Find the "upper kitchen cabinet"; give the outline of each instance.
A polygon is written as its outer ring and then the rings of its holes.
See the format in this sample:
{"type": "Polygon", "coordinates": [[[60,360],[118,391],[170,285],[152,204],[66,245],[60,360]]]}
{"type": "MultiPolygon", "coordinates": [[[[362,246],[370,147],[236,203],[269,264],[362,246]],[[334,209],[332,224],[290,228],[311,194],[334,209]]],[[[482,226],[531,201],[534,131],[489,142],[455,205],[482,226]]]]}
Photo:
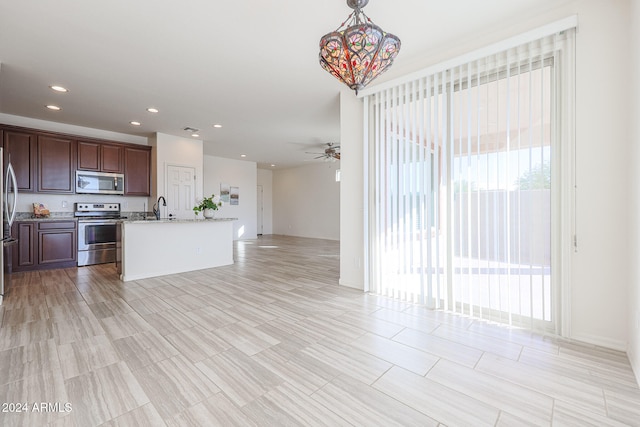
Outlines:
{"type": "Polygon", "coordinates": [[[37,162],[38,168],[37,191],[44,193],[74,193],[74,178],[76,166],[76,147],[75,140],[59,136],[41,134],[37,136],[37,162]]]}
{"type": "Polygon", "coordinates": [[[150,186],[151,147],[141,146],[141,148],[125,146],[124,152],[125,195],[134,196],[150,196],[150,186]]]}
{"type": "Polygon", "coordinates": [[[10,160],[16,174],[18,189],[21,192],[32,192],[36,191],[36,159],[37,139],[35,133],[10,129],[4,129],[2,132],[2,144],[4,151],[4,170],[6,170],[6,166],[10,160]]]}
{"type": "Polygon", "coordinates": [[[110,144],[102,144],[101,149],[101,171],[105,172],[114,173],[123,173],[123,147],[118,145],[110,144]]]}
{"type": "Polygon", "coordinates": [[[93,142],[81,141],[77,141],[77,168],[83,170],[100,171],[100,150],[101,144],[93,142]]]}
{"type": "Polygon", "coordinates": [[[78,169],[114,173],[123,173],[123,146],[116,144],[78,140],[77,145],[77,159],[78,169]]]}

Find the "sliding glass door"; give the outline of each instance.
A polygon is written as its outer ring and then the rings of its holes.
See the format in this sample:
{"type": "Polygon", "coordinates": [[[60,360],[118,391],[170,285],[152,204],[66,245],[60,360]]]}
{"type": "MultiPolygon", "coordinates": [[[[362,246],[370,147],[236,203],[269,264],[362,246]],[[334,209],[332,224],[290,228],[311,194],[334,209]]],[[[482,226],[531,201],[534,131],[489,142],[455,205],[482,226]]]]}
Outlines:
{"type": "Polygon", "coordinates": [[[429,75],[371,95],[367,101],[369,133],[369,277],[372,290],[380,294],[472,316],[541,329],[554,329],[558,301],[552,271],[554,209],[552,195],[559,188],[555,155],[558,142],[558,98],[557,41],[559,36],[537,42],[429,75]]]}

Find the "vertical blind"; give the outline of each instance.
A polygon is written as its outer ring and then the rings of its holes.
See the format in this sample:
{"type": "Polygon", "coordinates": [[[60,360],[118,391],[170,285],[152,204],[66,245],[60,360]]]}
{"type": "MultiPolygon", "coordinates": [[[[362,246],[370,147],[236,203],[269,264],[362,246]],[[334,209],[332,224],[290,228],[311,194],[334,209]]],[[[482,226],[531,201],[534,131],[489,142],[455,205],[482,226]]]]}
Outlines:
{"type": "Polygon", "coordinates": [[[570,29],[432,73],[366,95],[365,124],[368,130],[368,274],[370,290],[379,294],[473,316],[518,325],[552,328],[558,314],[557,289],[552,272],[554,205],[552,194],[558,190],[559,175],[556,154],[562,133],[561,103],[568,102],[562,95],[561,86],[570,84],[563,69],[571,58],[574,31],[570,29]]]}

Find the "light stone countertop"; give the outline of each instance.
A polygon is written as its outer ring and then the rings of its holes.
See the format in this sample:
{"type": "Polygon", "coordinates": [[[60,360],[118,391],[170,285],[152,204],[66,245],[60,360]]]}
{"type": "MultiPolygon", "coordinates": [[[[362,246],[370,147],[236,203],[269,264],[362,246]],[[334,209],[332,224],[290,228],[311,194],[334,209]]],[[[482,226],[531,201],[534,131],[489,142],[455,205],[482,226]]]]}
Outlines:
{"type": "Polygon", "coordinates": [[[173,219],[163,218],[159,220],[153,219],[134,219],[130,220],[126,219],[119,221],[119,222],[127,224],[138,224],[147,223],[151,224],[158,223],[203,223],[221,221],[234,221],[239,218],[218,218],[206,219],[202,218],[186,219],[173,219]]]}
{"type": "Polygon", "coordinates": [[[48,217],[40,218],[31,217],[32,213],[20,213],[16,215],[14,222],[38,222],[61,221],[77,221],[77,218],[72,215],[74,214],[68,215],[52,215],[48,217]]]}

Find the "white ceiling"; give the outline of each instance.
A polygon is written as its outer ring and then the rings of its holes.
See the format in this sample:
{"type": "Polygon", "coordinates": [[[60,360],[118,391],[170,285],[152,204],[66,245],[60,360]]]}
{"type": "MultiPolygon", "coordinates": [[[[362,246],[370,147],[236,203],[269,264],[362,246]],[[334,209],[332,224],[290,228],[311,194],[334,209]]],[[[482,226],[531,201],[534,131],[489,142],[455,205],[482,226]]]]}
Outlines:
{"type": "MultiPolygon", "coordinates": [[[[147,137],[156,132],[180,136],[188,135],[183,127],[199,128],[206,154],[239,159],[242,153],[262,167],[274,163],[283,168],[299,164],[312,158],[306,151],[321,151],[323,143],[339,141],[339,92],[342,85],[318,65],[318,43],[321,36],[337,28],[351,12],[344,0],[276,0],[264,1],[202,0],[0,0],[0,112],[9,114],[147,137]],[[50,84],[64,85],[70,92],[61,95],[49,89],[50,84]],[[56,113],[44,107],[52,102],[63,108],[56,113]],[[160,109],[158,114],[147,113],[148,106],[160,109]],[[129,124],[133,119],[142,123],[139,128],[129,124]],[[214,130],[215,122],[224,126],[214,130]]],[[[501,27],[514,26],[533,15],[540,15],[562,2],[555,0],[371,0],[364,11],[375,23],[402,39],[402,49],[390,71],[380,80],[392,78],[413,65],[425,63],[425,56],[445,55],[463,41],[489,36],[501,27]]]]}

